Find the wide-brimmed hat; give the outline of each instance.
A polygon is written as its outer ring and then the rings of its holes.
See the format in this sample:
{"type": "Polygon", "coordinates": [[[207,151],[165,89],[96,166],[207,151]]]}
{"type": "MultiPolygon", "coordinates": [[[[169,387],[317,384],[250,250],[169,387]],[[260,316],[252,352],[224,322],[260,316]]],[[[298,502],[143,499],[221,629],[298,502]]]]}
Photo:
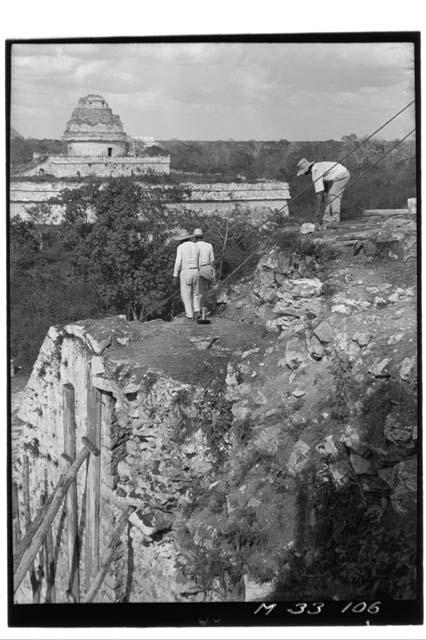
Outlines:
{"type": "Polygon", "coordinates": [[[173,237],[174,240],[180,242],[182,241],[191,239],[193,236],[193,234],[191,234],[185,229],[181,229],[176,236],[173,237]]]}
{"type": "Polygon", "coordinates": [[[297,176],[299,176],[306,173],[309,169],[314,163],[309,161],[305,158],[302,158],[297,164],[297,176]]]}
{"type": "Polygon", "coordinates": [[[202,237],[203,235],[203,230],[202,232],[201,228],[195,228],[193,232],[193,236],[198,237],[202,237]]]}

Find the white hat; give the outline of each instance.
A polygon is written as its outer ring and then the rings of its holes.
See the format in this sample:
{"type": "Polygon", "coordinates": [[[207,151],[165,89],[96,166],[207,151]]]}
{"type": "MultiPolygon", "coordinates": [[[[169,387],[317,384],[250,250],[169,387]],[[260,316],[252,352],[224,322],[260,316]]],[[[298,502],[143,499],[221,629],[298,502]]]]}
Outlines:
{"type": "Polygon", "coordinates": [[[198,237],[202,237],[203,235],[203,231],[199,228],[195,228],[193,232],[193,236],[198,237]]]}
{"type": "Polygon", "coordinates": [[[309,169],[314,163],[315,162],[311,162],[304,158],[302,158],[297,164],[297,176],[299,176],[306,173],[309,169]]]}
{"type": "Polygon", "coordinates": [[[188,240],[193,237],[193,234],[189,234],[189,232],[185,229],[181,229],[180,231],[173,239],[177,241],[181,241],[188,240]]]}

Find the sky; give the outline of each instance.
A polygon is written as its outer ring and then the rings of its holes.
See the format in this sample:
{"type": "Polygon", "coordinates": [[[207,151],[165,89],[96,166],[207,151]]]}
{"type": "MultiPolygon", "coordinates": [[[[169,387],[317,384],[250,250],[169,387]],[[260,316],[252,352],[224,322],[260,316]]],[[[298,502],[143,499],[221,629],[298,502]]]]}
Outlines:
{"type": "MultiPolygon", "coordinates": [[[[126,132],[135,136],[153,136],[157,139],[213,139],[312,140],[338,139],[347,134],[367,135],[414,98],[414,53],[412,43],[137,43],[110,44],[102,43],[62,44],[14,44],[12,50],[11,125],[25,137],[60,138],[79,98],[90,93],[101,94],[121,118],[126,132]]],[[[379,135],[387,139],[400,138],[414,127],[414,108],[410,108],[379,135]]]]}

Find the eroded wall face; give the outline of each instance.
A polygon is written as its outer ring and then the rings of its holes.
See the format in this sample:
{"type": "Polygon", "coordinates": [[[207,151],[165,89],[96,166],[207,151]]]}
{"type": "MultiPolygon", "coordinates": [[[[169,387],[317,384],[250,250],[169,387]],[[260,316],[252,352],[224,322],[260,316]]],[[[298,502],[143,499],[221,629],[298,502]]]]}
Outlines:
{"type": "Polygon", "coordinates": [[[214,214],[226,216],[233,212],[238,212],[247,215],[255,221],[264,221],[273,213],[279,211],[281,217],[289,217],[289,208],[287,200],[268,200],[266,197],[264,200],[260,199],[253,200],[225,201],[209,201],[205,202],[196,200],[188,202],[176,203],[166,205],[168,209],[175,210],[184,210],[189,208],[200,215],[205,215],[214,214]]]}
{"type": "MultiPolygon", "coordinates": [[[[254,184],[243,185],[246,189],[233,190],[233,185],[222,184],[218,185],[211,185],[211,191],[201,189],[202,185],[197,185],[190,198],[181,203],[172,203],[164,205],[171,210],[176,210],[189,208],[203,215],[215,214],[228,215],[236,210],[251,217],[254,223],[262,223],[272,212],[280,211],[281,217],[289,216],[288,200],[290,196],[286,183],[277,183],[274,188],[260,188],[254,184]]],[[[21,215],[24,219],[28,216],[27,209],[40,203],[47,203],[50,198],[58,197],[64,189],[71,189],[80,188],[83,183],[75,182],[35,182],[23,179],[18,181],[14,180],[10,186],[10,217],[21,215]]],[[[125,170],[131,172],[127,175],[142,175],[146,163],[140,164],[140,158],[130,158],[125,170]]],[[[50,222],[58,223],[62,220],[63,208],[58,205],[48,204],[52,215],[50,222]]],[[[66,169],[69,173],[69,177],[76,177],[79,170],[82,176],[87,174],[80,171],[78,159],[73,158],[73,163],[66,169]]],[[[103,169],[117,166],[114,162],[94,164],[89,162],[85,166],[84,171],[103,165],[103,169]]],[[[168,174],[167,165],[158,165],[157,170],[168,174]]],[[[57,171],[46,166],[44,172],[57,171]]]]}
{"type": "Polygon", "coordinates": [[[67,152],[69,156],[90,156],[95,157],[100,156],[104,157],[113,156],[126,156],[126,142],[110,142],[107,140],[100,142],[81,141],[71,142],[67,144],[67,152]]]}
{"type": "MultiPolygon", "coordinates": [[[[93,417],[90,412],[91,401],[88,395],[95,393],[95,402],[99,403],[96,412],[99,417],[100,437],[98,444],[101,451],[99,495],[105,495],[105,488],[115,488],[117,481],[117,464],[125,454],[126,431],[120,428],[114,413],[115,402],[111,395],[96,391],[90,384],[92,355],[86,345],[74,336],[61,336],[52,328],[43,344],[27,386],[21,416],[26,421],[22,450],[15,473],[17,479],[21,528],[25,520],[25,512],[22,481],[23,455],[27,456],[29,463],[29,491],[31,502],[31,519],[35,518],[41,503],[42,493],[52,495],[61,474],[67,471],[67,463],[61,455],[66,449],[64,421],[64,386],[68,388],[74,401],[75,445],[77,454],[83,446],[82,437],[90,434],[89,424],[93,417]]],[[[93,525],[89,524],[88,505],[96,487],[91,486],[91,465],[94,460],[92,456],[82,466],[77,475],[77,502],[80,599],[82,601],[91,584],[114,528],[122,513],[122,508],[100,497],[99,514],[95,514],[98,531],[93,532],[93,525]],[[88,536],[98,537],[99,550],[95,557],[87,561],[88,536]]],[[[65,501],[52,524],[52,536],[56,559],[56,602],[74,602],[73,596],[69,592],[69,565],[67,543],[67,530],[68,522],[65,501]]],[[[116,557],[97,597],[98,601],[114,602],[121,599],[120,586],[124,584],[127,567],[127,556],[118,542],[116,549],[116,557]]],[[[33,595],[29,573],[16,594],[16,603],[33,603],[33,595]]],[[[45,602],[48,586],[45,579],[41,582],[40,602],[45,602]]],[[[41,559],[38,554],[34,567],[39,566],[41,559]]]]}
{"type": "Polygon", "coordinates": [[[96,176],[104,178],[142,175],[148,173],[170,174],[170,156],[136,157],[123,157],[123,153],[112,153],[111,157],[108,157],[108,147],[113,146],[107,143],[105,147],[101,145],[102,154],[97,153],[81,155],[80,151],[77,155],[50,156],[47,160],[23,173],[23,176],[36,176],[43,175],[58,178],[96,176]]]}
{"type": "MultiPolygon", "coordinates": [[[[112,561],[94,602],[205,601],[204,589],[185,570],[188,560],[185,554],[185,508],[194,499],[193,492],[202,487],[207,491],[213,459],[204,425],[211,424],[212,408],[205,403],[205,389],[148,372],[142,378],[139,371],[135,377],[127,363],[117,376],[111,374],[102,356],[94,354],[82,335],[77,337],[80,327],[57,329],[52,328],[44,342],[28,383],[20,417],[25,420],[23,448],[15,472],[19,484],[20,522],[24,522],[22,479],[23,453],[29,458],[30,474],[31,518],[35,517],[43,493],[52,494],[62,472],[66,472],[67,464],[61,455],[66,449],[64,434],[64,384],[72,393],[74,404],[76,452],[82,449],[81,438],[89,433],[93,418],[93,397],[98,403],[95,414],[100,426],[99,510],[96,520],[99,530],[98,565],[87,561],[87,546],[93,538],[93,515],[87,505],[92,502],[91,458],[83,464],[77,476],[77,503],[80,597],[82,602],[92,583],[97,567],[105,557],[115,529],[125,509],[132,509],[129,520],[115,546],[112,561]]],[[[53,544],[56,549],[56,602],[74,602],[69,590],[69,561],[67,545],[67,513],[64,505],[59,511],[52,525],[53,544]]],[[[33,597],[29,574],[16,594],[16,603],[31,603],[33,597]]],[[[40,602],[46,602],[47,584],[44,578],[41,583],[40,602]]],[[[34,562],[37,567],[42,560],[40,553],[34,562]]]]}
{"type": "MultiPolygon", "coordinates": [[[[87,380],[90,362],[90,357],[86,348],[75,338],[67,337],[59,341],[56,333],[52,329],[43,344],[26,389],[26,395],[21,417],[26,423],[24,430],[23,444],[17,476],[21,483],[19,487],[20,516],[21,528],[25,520],[25,509],[23,500],[22,471],[23,453],[29,457],[29,487],[31,518],[34,519],[41,504],[41,497],[44,492],[51,495],[62,473],[66,471],[68,465],[61,455],[65,450],[64,431],[63,388],[65,384],[71,385],[74,391],[75,441],[77,453],[82,447],[81,439],[87,432],[87,380]]],[[[67,579],[66,526],[65,507],[61,507],[52,525],[52,534],[57,556],[56,600],[69,603],[67,579]]],[[[16,597],[16,602],[32,602],[32,590],[28,575],[21,586],[16,597]]],[[[84,463],[77,475],[77,489],[78,503],[82,504],[85,488],[85,466],[84,463]]],[[[46,597],[46,581],[42,583],[41,602],[46,597]]],[[[84,528],[81,527],[81,545],[84,545],[84,528]]],[[[81,563],[80,569],[84,580],[84,567],[81,563]]],[[[79,519],[82,523],[82,512],[80,507],[79,519]]]]}
{"type": "Polygon", "coordinates": [[[129,530],[129,557],[132,561],[133,569],[131,580],[128,586],[128,598],[130,602],[190,601],[205,598],[201,588],[182,573],[182,567],[186,562],[182,553],[180,532],[184,527],[184,513],[186,504],[191,501],[191,492],[200,484],[207,482],[212,460],[202,426],[205,422],[202,390],[164,378],[154,382],[149,390],[142,388],[128,404],[126,421],[129,427],[129,436],[124,457],[117,467],[118,480],[116,491],[121,498],[139,508],[131,515],[131,526],[129,530]]]}

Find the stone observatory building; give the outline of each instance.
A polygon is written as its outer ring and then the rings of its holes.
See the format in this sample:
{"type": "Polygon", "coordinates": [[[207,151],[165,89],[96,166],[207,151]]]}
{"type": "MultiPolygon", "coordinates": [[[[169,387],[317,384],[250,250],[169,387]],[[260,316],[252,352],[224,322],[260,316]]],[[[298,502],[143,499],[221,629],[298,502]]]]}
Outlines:
{"type": "Polygon", "coordinates": [[[113,113],[105,99],[101,95],[90,94],[79,99],[78,104],[66,126],[63,139],[67,144],[67,156],[92,156],[99,157],[126,156],[127,135],[124,131],[120,116],[113,113]]]}
{"type": "Polygon", "coordinates": [[[64,131],[63,140],[66,144],[66,154],[48,156],[43,158],[37,157],[29,168],[20,174],[24,176],[50,175],[56,178],[93,176],[104,177],[136,176],[149,173],[170,174],[170,156],[155,144],[146,144],[127,135],[119,115],[115,114],[102,96],[95,94],[90,94],[79,99],[77,106],[73,111],[64,131]]]}

